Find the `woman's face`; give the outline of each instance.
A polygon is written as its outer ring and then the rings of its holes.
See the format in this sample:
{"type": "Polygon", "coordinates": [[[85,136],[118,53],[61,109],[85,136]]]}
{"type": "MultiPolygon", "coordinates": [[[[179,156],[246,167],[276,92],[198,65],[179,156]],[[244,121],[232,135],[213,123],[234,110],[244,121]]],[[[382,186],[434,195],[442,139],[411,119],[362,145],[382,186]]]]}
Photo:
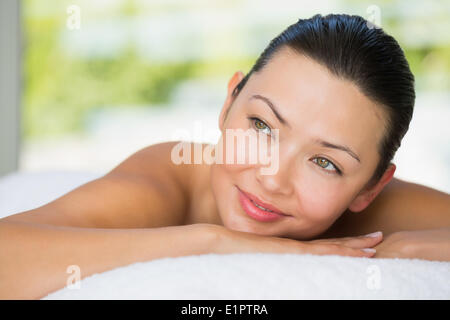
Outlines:
{"type": "Polygon", "coordinates": [[[259,72],[252,75],[236,98],[231,97],[231,92],[243,77],[243,73],[236,73],[229,83],[228,96],[223,108],[219,122],[222,133],[221,142],[226,145],[225,129],[251,129],[271,137],[278,128],[279,164],[277,173],[263,175],[259,164],[213,164],[211,170],[211,182],[219,213],[224,226],[231,229],[265,235],[304,239],[312,238],[328,229],[345,210],[362,211],[385,185],[367,191],[363,188],[371,177],[379,161],[377,146],[384,134],[385,116],[381,108],[368,98],[352,83],[334,76],[322,65],[287,48],[283,48],[271,58],[270,62],[259,72]],[[264,219],[265,212],[255,206],[252,197],[263,207],[269,207],[286,215],[267,214],[268,219],[264,219]],[[254,214],[263,216],[263,219],[255,218],[254,214]]]}

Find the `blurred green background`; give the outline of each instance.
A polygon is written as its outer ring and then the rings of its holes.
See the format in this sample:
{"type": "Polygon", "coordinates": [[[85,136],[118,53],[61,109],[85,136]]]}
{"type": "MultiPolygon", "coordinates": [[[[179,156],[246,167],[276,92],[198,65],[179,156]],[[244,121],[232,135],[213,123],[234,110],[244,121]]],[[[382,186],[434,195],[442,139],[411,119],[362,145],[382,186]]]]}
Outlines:
{"type": "MultiPolygon", "coordinates": [[[[304,1],[150,1],[125,0],[95,1],[77,1],[25,0],[23,4],[24,60],[23,135],[25,139],[59,135],[83,130],[86,116],[92,110],[103,107],[122,108],[141,106],[145,108],[168,104],[174,88],[187,79],[216,77],[228,77],[236,70],[248,71],[259,54],[272,38],[299,18],[306,18],[316,13],[342,12],[362,15],[368,19],[367,8],[375,3],[360,1],[325,1],[320,4],[311,5],[304,1]],[[71,31],[67,26],[68,17],[67,8],[74,3],[81,9],[81,29],[71,31]]],[[[449,1],[378,1],[382,27],[397,39],[403,48],[417,80],[417,91],[450,91],[450,80],[449,1]]]]}
{"type": "Polygon", "coordinates": [[[183,139],[191,141],[216,143],[219,135],[218,116],[226,96],[228,80],[237,69],[247,73],[259,55],[274,37],[300,18],[308,18],[316,14],[343,13],[360,15],[378,24],[396,38],[405,52],[416,79],[417,97],[413,120],[394,161],[397,166],[396,177],[450,192],[450,125],[450,7],[450,1],[372,1],[338,0],[305,1],[297,0],[117,0],[22,0],[23,42],[23,83],[20,169],[24,171],[63,170],[107,172],[137,150],[158,142],[183,139]],[[70,11],[72,4],[79,10],[80,29],[74,28],[74,11],[70,11]]]}

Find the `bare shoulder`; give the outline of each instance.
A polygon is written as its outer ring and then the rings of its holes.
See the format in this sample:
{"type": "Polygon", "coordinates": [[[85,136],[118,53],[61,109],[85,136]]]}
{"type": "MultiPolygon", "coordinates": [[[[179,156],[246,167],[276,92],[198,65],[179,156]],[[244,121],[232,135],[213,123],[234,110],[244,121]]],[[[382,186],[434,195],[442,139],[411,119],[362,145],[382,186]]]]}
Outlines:
{"type": "Polygon", "coordinates": [[[203,153],[203,149],[210,144],[176,141],[170,141],[156,144],[143,148],[132,155],[108,173],[112,175],[123,174],[135,176],[145,181],[153,182],[157,181],[169,188],[181,189],[190,198],[196,185],[195,181],[200,179],[205,173],[208,166],[204,164],[198,165],[194,165],[194,148],[199,147],[203,153]],[[179,155],[179,150],[184,148],[175,148],[182,143],[191,148],[190,157],[187,162],[180,162],[172,158],[179,155]]]}
{"type": "Polygon", "coordinates": [[[383,231],[386,235],[399,231],[432,229],[446,227],[450,227],[450,195],[444,192],[422,185],[394,178],[382,191],[364,211],[356,213],[346,211],[332,226],[323,236],[332,237],[352,236],[364,234],[376,231],[383,231]]]}
{"type": "Polygon", "coordinates": [[[202,153],[207,146],[211,145],[207,143],[197,143],[185,141],[171,141],[152,145],[142,149],[137,152],[124,161],[110,172],[109,175],[114,176],[120,175],[127,176],[133,176],[140,180],[145,190],[145,185],[156,186],[162,196],[159,202],[164,203],[164,211],[166,214],[178,217],[175,224],[180,225],[194,223],[198,220],[193,218],[192,213],[203,215],[206,206],[204,202],[204,196],[209,186],[209,180],[210,166],[204,163],[196,164],[194,160],[195,152],[201,150],[202,153]],[[190,148],[188,159],[184,156],[185,148],[190,148]],[[178,158],[183,157],[181,164],[178,158]]]}
{"type": "Polygon", "coordinates": [[[175,165],[171,160],[171,150],[179,142],[167,142],[149,146],[134,153],[105,175],[82,185],[49,203],[38,208],[7,217],[6,219],[13,221],[31,222],[65,226],[93,228],[146,228],[179,225],[185,220],[190,201],[191,190],[189,183],[193,175],[192,166],[186,165],[175,165]]]}
{"type": "Polygon", "coordinates": [[[166,186],[178,184],[178,187],[184,187],[186,181],[188,181],[192,175],[192,170],[191,166],[185,165],[176,165],[171,158],[172,149],[181,141],[171,141],[151,145],[139,150],[130,156],[109,172],[108,175],[119,175],[123,174],[138,177],[144,181],[155,182],[160,182],[166,186]]]}

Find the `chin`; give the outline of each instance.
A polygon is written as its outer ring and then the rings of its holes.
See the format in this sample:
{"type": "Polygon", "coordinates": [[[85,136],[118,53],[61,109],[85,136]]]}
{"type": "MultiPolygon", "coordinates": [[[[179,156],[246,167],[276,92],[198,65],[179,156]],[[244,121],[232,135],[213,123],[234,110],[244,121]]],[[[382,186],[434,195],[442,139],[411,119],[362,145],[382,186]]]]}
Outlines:
{"type": "Polygon", "coordinates": [[[299,221],[297,221],[297,228],[293,229],[293,221],[289,221],[289,225],[285,224],[286,222],[279,224],[276,223],[272,224],[267,224],[252,220],[251,218],[246,216],[245,212],[241,212],[229,207],[228,207],[223,211],[227,214],[221,216],[223,222],[223,226],[231,230],[250,233],[265,236],[279,237],[300,240],[309,240],[320,234],[316,229],[309,226],[303,225],[304,226],[299,225],[299,221]]]}
{"type": "Polygon", "coordinates": [[[250,225],[252,224],[237,213],[232,211],[233,210],[224,210],[229,213],[225,215],[227,216],[222,216],[223,226],[231,230],[238,231],[254,233],[256,233],[254,226],[250,225]]]}
{"type": "Polygon", "coordinates": [[[250,218],[246,216],[244,212],[237,212],[233,209],[229,208],[229,209],[224,211],[227,212],[226,216],[222,216],[223,226],[231,230],[250,233],[265,236],[271,236],[282,237],[283,232],[280,228],[280,226],[272,225],[271,226],[264,224],[261,225],[261,222],[255,221],[250,218]]]}

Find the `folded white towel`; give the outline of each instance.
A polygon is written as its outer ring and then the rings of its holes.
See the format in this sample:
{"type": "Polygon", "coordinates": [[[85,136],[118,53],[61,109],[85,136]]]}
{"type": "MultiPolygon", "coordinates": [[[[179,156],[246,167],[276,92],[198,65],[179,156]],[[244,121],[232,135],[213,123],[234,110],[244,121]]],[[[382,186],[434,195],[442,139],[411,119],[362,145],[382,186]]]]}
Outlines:
{"type": "Polygon", "coordinates": [[[411,259],[381,259],[285,254],[256,254],[232,254],[224,255],[212,254],[173,258],[167,258],[131,265],[88,277],[78,283],[79,289],[64,288],[49,295],[43,299],[271,299],[450,299],[450,263],[411,259]]]}

